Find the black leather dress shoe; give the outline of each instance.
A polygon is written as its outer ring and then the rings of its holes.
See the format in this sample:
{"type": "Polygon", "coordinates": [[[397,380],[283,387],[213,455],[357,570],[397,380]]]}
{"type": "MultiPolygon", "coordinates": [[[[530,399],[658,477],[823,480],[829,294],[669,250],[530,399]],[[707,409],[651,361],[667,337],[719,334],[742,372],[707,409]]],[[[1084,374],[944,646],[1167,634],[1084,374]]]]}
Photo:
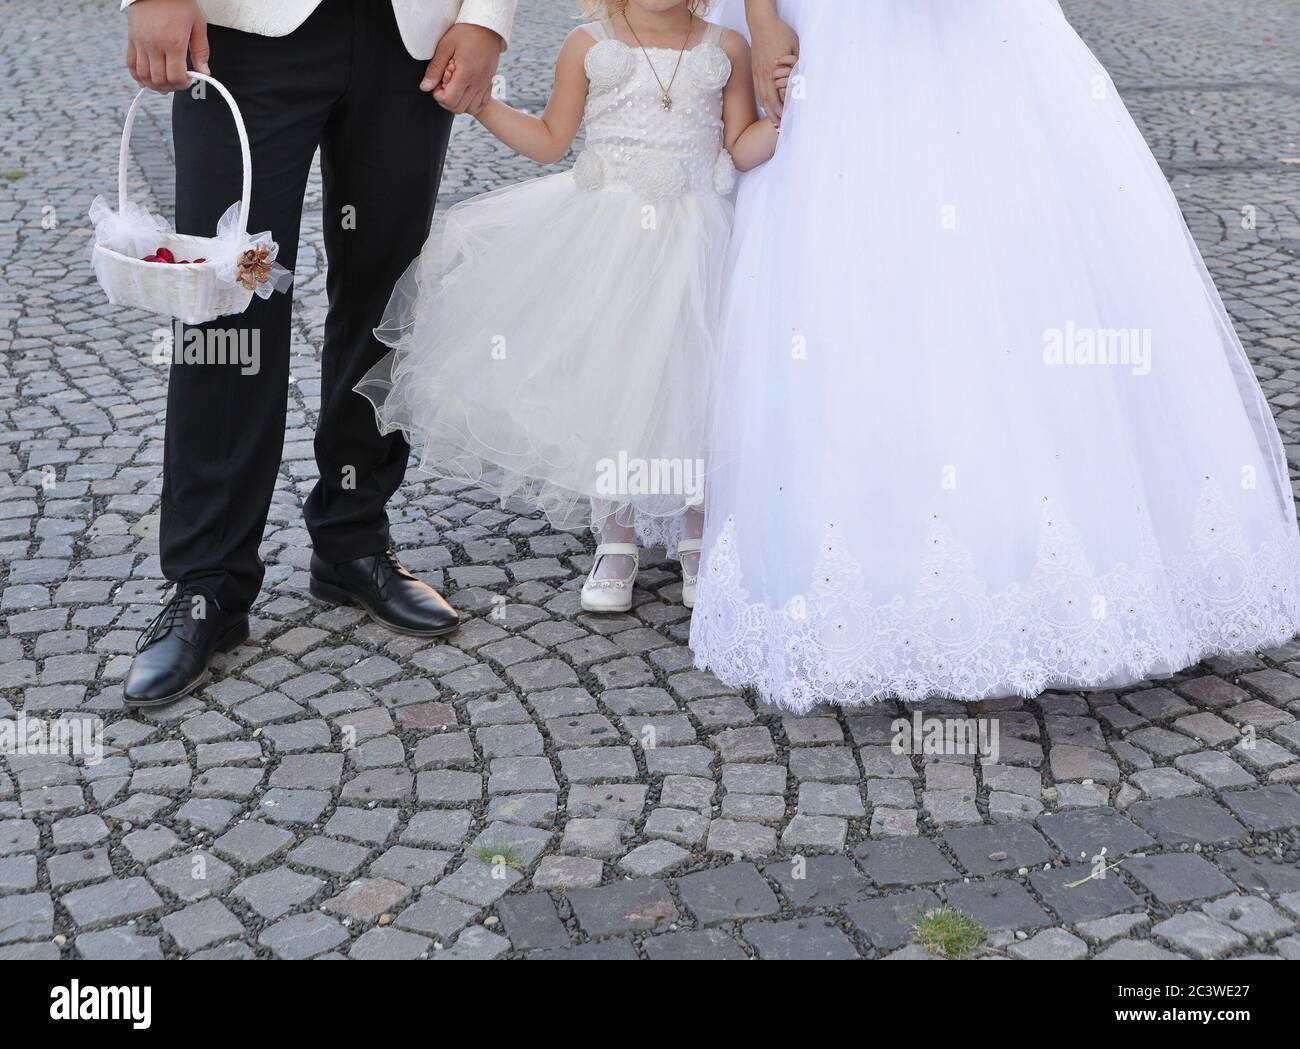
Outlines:
{"type": "Polygon", "coordinates": [[[435,589],[417,579],[401,565],[393,551],[389,549],[380,554],[332,565],[313,554],[311,561],[310,591],[313,596],[332,603],[362,606],[375,621],[398,633],[419,637],[439,637],[453,632],[459,627],[459,615],[435,589]]]}
{"type": "Polygon", "coordinates": [[[249,627],[247,614],[233,614],[222,611],[215,600],[200,590],[181,585],[160,613],[141,635],[137,643],[137,652],[125,681],[125,702],[128,707],[151,707],[164,705],[182,698],[206,680],[208,664],[215,651],[231,651],[249,637],[249,627]]]}

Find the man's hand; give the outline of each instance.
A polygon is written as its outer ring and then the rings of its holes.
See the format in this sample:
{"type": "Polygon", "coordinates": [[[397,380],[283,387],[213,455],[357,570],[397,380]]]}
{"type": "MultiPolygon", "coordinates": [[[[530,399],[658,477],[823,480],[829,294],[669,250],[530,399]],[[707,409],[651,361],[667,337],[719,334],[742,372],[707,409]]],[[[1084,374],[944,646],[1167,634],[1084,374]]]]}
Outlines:
{"type": "Polygon", "coordinates": [[[491,97],[493,82],[499,64],[502,42],[501,37],[493,31],[473,24],[459,23],[451,27],[440,40],[420,86],[421,91],[432,92],[435,100],[451,113],[477,113],[491,97]]]}
{"type": "Polygon", "coordinates": [[[142,86],[164,93],[186,89],[192,81],[187,69],[186,58],[189,53],[196,71],[208,74],[209,49],[206,22],[195,0],[137,0],[128,9],[128,41],[126,64],[133,79],[142,86]]]}
{"type": "MultiPolygon", "coordinates": [[[[798,61],[800,44],[797,34],[774,13],[757,15],[751,8],[750,24],[752,39],[752,66],[756,93],[764,110],[776,126],[780,126],[784,108],[784,89],[778,79],[783,71],[788,75],[788,67],[793,67],[798,61]]],[[[760,10],[762,5],[753,5],[760,10]]]]}

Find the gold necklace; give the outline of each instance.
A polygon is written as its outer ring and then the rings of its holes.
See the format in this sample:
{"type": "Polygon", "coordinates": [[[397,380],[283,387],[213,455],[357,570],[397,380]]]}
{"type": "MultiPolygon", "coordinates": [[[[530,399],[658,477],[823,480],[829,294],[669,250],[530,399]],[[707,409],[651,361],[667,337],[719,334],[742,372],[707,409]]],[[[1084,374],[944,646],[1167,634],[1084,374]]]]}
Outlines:
{"type": "Polygon", "coordinates": [[[624,20],[637,43],[641,48],[653,75],[660,86],[662,109],[666,112],[671,111],[672,105],[671,91],[681,66],[694,25],[694,15],[689,21],[685,38],[672,76],[666,87],[656,69],[645,46],[642,42],[624,11],[623,16],[624,20]]]}

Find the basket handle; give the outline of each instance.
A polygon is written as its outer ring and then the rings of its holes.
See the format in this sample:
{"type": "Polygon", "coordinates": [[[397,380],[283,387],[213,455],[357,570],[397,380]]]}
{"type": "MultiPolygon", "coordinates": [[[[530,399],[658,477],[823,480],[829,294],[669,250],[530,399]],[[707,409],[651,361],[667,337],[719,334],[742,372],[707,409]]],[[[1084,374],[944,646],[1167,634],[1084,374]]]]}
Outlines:
{"type": "MultiPolygon", "coordinates": [[[[214,78],[194,71],[188,71],[189,77],[211,84],[220,94],[228,105],[233,116],[241,150],[243,178],[239,217],[239,229],[247,234],[252,190],[252,165],[251,152],[246,127],[236,101],[226,87],[214,78]]],[[[123,209],[128,200],[128,175],[130,140],[137,111],[145,95],[150,93],[150,89],[141,89],[135,97],[127,113],[120,146],[118,195],[119,211],[123,209]]]]}

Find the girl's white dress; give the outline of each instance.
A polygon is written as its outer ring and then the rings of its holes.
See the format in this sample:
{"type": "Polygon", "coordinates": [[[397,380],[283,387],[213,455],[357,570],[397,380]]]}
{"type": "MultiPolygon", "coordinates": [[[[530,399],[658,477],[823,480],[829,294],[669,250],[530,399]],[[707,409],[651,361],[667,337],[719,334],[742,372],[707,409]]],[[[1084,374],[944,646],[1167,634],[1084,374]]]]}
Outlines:
{"type": "Polygon", "coordinates": [[[1268,405],[1161,171],[1103,69],[1051,0],[781,0],[781,11],[802,40],[776,160],[742,181],[730,267],[704,560],[690,638],[698,661],[732,686],[751,686],[789,709],[940,696],[967,699],[1126,683],[1176,671],[1206,656],[1280,644],[1300,630],[1300,545],[1286,459],[1268,405]]]}
{"type": "Polygon", "coordinates": [[[420,451],[420,467],[436,475],[470,480],[506,499],[517,497],[564,528],[591,524],[592,517],[634,507],[648,541],[667,539],[680,512],[702,500],[707,406],[712,371],[716,366],[722,277],[733,214],[734,165],[723,147],[722,92],[732,72],[718,26],[708,26],[702,43],[683,56],[667,111],[649,60],[667,85],[681,53],[676,49],[635,50],[615,38],[606,22],[583,27],[597,39],[585,58],[590,87],[585,113],[586,144],[573,169],[493,192],[451,207],[395,290],[378,336],[395,349],[356,388],[375,402],[381,429],[405,431],[420,451]]]}

